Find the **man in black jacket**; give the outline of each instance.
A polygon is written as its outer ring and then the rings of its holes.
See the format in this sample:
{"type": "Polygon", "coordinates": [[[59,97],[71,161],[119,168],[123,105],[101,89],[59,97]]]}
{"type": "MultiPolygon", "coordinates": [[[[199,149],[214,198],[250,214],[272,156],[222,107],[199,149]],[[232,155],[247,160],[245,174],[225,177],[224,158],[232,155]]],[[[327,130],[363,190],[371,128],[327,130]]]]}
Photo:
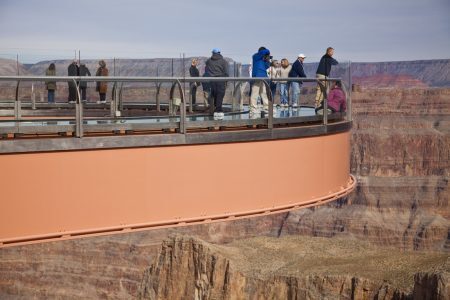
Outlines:
{"type": "MultiPolygon", "coordinates": [[[[82,101],[87,101],[86,97],[87,83],[86,81],[81,81],[79,85],[80,88],[81,98],[82,101]]],[[[85,64],[80,64],[79,71],[79,75],[82,76],[91,76],[91,74],[89,70],[85,64]]]]}
{"type": "MultiPolygon", "coordinates": [[[[68,102],[71,103],[75,103],[77,96],[77,85],[71,79],[68,83],[69,87],[69,91],[68,102]]],[[[68,76],[79,76],[79,68],[77,64],[77,60],[73,60],[73,62],[69,65],[68,70],[68,76]]]]}
{"type": "MultiPolygon", "coordinates": [[[[305,78],[307,77],[304,71],[303,65],[304,59],[307,57],[303,54],[299,54],[297,59],[292,65],[291,71],[289,72],[288,76],[291,78],[296,78],[300,77],[305,78]]],[[[292,97],[291,102],[293,109],[296,109],[299,103],[299,96],[301,91],[302,83],[303,82],[291,82],[291,88],[292,94],[291,92],[292,97]]]]}
{"type": "MultiPolygon", "coordinates": [[[[205,72],[207,73],[209,77],[229,77],[229,65],[226,61],[221,54],[219,49],[216,48],[212,50],[212,56],[207,60],[205,72]]],[[[213,99],[215,107],[214,116],[215,119],[223,119],[224,115],[222,108],[223,99],[225,95],[226,85],[226,81],[210,81],[211,94],[211,98],[213,99]]]]}
{"type": "MultiPolygon", "coordinates": [[[[319,79],[325,79],[330,76],[329,75],[331,70],[331,66],[333,65],[337,65],[338,61],[333,58],[332,57],[334,53],[334,48],[330,47],[328,47],[325,55],[323,55],[319,63],[316,73],[316,78],[319,79]]],[[[321,106],[324,96],[322,89],[318,83],[316,90],[315,107],[317,108],[321,106]]],[[[329,85],[324,81],[323,82],[326,88],[329,85]]]]}
{"type": "MultiPolygon", "coordinates": [[[[197,67],[198,62],[196,58],[192,59],[191,66],[189,70],[190,76],[193,77],[199,77],[200,75],[199,71],[197,67]]],[[[193,107],[196,103],[196,96],[197,88],[200,84],[197,82],[192,82],[190,85],[190,89],[191,101],[193,105],[193,107]]]]}

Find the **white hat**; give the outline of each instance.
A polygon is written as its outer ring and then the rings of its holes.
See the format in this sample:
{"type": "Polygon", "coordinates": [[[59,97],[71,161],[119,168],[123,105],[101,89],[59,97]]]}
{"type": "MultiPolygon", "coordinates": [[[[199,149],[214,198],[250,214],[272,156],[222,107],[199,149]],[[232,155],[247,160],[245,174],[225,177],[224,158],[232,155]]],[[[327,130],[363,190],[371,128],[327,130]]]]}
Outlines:
{"type": "Polygon", "coordinates": [[[306,56],[302,53],[301,53],[297,56],[300,58],[306,58],[306,56]]]}

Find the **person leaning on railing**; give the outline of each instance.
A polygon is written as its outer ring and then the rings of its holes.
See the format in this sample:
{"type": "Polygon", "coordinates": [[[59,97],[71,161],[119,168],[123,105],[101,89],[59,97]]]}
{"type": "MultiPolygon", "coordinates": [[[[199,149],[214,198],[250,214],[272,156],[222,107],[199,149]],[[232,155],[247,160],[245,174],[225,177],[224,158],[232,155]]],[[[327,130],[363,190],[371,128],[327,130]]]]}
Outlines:
{"type": "MultiPolygon", "coordinates": [[[[57,87],[57,86],[55,81],[46,81],[45,85],[48,92],[48,103],[55,103],[55,91],[57,87]]],[[[46,76],[56,76],[56,71],[55,64],[53,63],[51,63],[46,71],[46,76]]]]}
{"type": "MultiPolygon", "coordinates": [[[[280,81],[279,83],[280,97],[280,103],[281,107],[288,107],[289,101],[288,96],[289,86],[290,84],[286,81],[280,81]]],[[[289,76],[289,72],[291,71],[292,67],[289,63],[289,61],[285,58],[281,59],[280,78],[288,78],[289,76]]]]}
{"type": "MultiPolygon", "coordinates": [[[[306,57],[304,54],[299,54],[296,61],[292,64],[292,67],[290,72],[289,73],[289,77],[292,78],[305,78],[307,77],[304,70],[303,65],[303,63],[306,57]]],[[[299,97],[301,92],[302,82],[296,82],[292,81],[290,85],[291,85],[292,96],[291,103],[293,109],[295,110],[299,104],[299,97]]]]}
{"type": "MultiPolygon", "coordinates": [[[[107,88],[108,86],[107,82],[102,82],[98,81],[97,83],[96,81],[96,89],[99,93],[100,100],[96,102],[98,103],[106,103],[106,98],[107,88]]],[[[96,76],[101,76],[105,77],[109,75],[109,71],[106,66],[106,64],[104,60],[100,60],[99,63],[99,68],[97,69],[96,76]]]]}
{"type": "MultiPolygon", "coordinates": [[[[200,73],[197,67],[198,61],[195,57],[191,62],[191,67],[189,68],[189,72],[191,77],[199,77],[200,75],[200,73]]],[[[200,84],[199,82],[194,82],[190,83],[190,92],[192,104],[194,105],[196,104],[196,100],[197,88],[200,84]]]]}
{"type": "MultiPolygon", "coordinates": [[[[347,108],[346,105],[346,97],[345,93],[342,89],[342,85],[340,81],[335,81],[333,87],[329,93],[327,99],[328,113],[345,112],[347,108]]],[[[322,104],[317,108],[316,109],[316,114],[323,114],[324,105],[323,101],[322,104]]]]}
{"type": "MultiPolygon", "coordinates": [[[[338,61],[332,57],[334,54],[334,48],[330,47],[328,47],[325,55],[323,55],[319,63],[316,73],[316,78],[319,79],[325,79],[330,76],[329,75],[331,70],[331,66],[333,65],[337,65],[338,61]]],[[[320,106],[321,105],[324,98],[324,94],[320,85],[318,83],[316,90],[315,106],[316,108],[320,106]]],[[[326,88],[328,86],[327,82],[323,81],[322,81],[326,88]]]]}

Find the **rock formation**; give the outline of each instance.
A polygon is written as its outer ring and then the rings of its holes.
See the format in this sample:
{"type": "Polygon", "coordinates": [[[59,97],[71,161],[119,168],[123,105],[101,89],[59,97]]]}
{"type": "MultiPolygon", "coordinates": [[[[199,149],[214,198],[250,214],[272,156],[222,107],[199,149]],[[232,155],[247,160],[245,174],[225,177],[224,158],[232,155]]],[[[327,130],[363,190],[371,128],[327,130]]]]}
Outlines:
{"type": "Polygon", "coordinates": [[[445,265],[446,255],[421,256],[416,254],[411,258],[409,253],[396,254],[394,250],[381,250],[376,254],[367,250],[365,245],[358,242],[350,246],[337,247],[330,253],[316,255],[310,252],[317,246],[327,247],[331,240],[325,239],[314,240],[310,238],[303,240],[281,239],[251,239],[241,244],[220,246],[210,244],[191,238],[174,238],[164,242],[153,263],[146,271],[139,289],[139,299],[194,299],[198,300],[217,299],[449,299],[450,281],[445,265]],[[446,270],[433,273],[417,273],[406,285],[403,281],[402,287],[396,286],[386,280],[376,280],[377,273],[402,271],[397,280],[407,280],[409,273],[422,260],[432,264],[438,261],[446,270]],[[368,263],[366,273],[369,279],[355,275],[362,272],[361,267],[356,264],[362,256],[368,263]],[[280,251],[280,257],[274,257],[273,261],[262,252],[275,252],[280,251]],[[375,270],[369,265],[378,263],[383,264],[386,270],[375,270]],[[338,265],[346,265],[338,276],[333,270],[338,265]],[[393,262],[398,259],[398,264],[387,265],[393,262]],[[350,253],[357,249],[360,253],[350,253]],[[351,252],[343,255],[343,250],[351,252]],[[249,250],[253,245],[257,247],[249,250]]]}

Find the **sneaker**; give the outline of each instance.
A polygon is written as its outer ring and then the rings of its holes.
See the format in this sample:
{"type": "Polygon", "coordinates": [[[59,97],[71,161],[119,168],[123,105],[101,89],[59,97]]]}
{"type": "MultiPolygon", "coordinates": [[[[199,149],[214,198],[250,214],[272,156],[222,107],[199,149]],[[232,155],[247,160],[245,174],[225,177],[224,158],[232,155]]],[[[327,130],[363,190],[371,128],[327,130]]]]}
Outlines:
{"type": "Polygon", "coordinates": [[[222,120],[224,116],[223,112],[214,112],[214,120],[222,120]]]}
{"type": "Polygon", "coordinates": [[[252,119],[257,119],[261,116],[259,114],[254,112],[250,112],[249,114],[249,118],[252,119]]]}
{"type": "Polygon", "coordinates": [[[100,103],[105,104],[106,104],[106,100],[102,100],[104,101],[100,101],[100,103]]]}
{"type": "Polygon", "coordinates": [[[292,107],[296,109],[298,106],[295,102],[292,106],[292,107]]]}

